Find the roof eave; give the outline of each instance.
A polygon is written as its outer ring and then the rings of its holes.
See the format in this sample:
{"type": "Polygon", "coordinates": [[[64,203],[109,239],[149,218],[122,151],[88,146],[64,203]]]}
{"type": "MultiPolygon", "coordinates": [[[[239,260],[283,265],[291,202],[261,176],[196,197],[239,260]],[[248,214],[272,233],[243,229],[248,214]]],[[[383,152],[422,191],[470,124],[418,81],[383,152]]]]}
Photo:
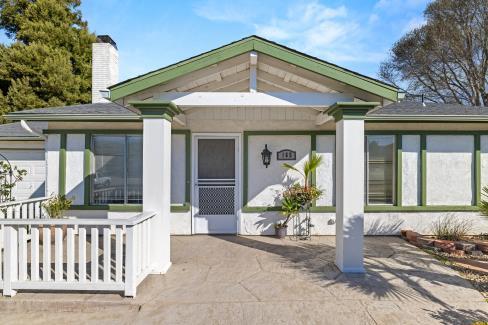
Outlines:
{"type": "Polygon", "coordinates": [[[140,121],[142,117],[138,116],[114,115],[98,114],[94,115],[82,114],[9,114],[4,116],[6,120],[18,121],[22,120],[39,121],[84,121],[82,120],[90,121],[94,121],[101,120],[105,121],[109,120],[118,121],[140,121]]]}
{"type": "Polygon", "coordinates": [[[414,122],[425,121],[438,121],[469,122],[484,122],[488,121],[488,115],[396,115],[379,114],[375,115],[367,115],[364,120],[371,121],[410,121],[414,122]]]}

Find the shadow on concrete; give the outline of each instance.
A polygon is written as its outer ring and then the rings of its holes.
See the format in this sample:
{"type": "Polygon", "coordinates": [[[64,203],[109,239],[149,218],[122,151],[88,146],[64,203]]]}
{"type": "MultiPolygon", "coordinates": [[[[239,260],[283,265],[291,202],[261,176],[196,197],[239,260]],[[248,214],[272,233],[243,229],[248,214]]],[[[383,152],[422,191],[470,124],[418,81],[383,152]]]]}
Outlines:
{"type": "Polygon", "coordinates": [[[334,263],[335,257],[335,246],[331,243],[315,243],[306,241],[290,242],[277,239],[275,244],[272,239],[262,240],[236,236],[213,236],[219,239],[252,248],[275,254],[281,258],[286,267],[295,269],[318,285],[328,289],[334,294],[341,294],[341,288],[351,289],[357,293],[366,295],[378,300],[394,300],[404,303],[414,302],[419,303],[434,303],[440,308],[429,311],[429,316],[445,324],[470,324],[475,320],[488,320],[488,315],[485,311],[477,309],[465,310],[457,309],[441,299],[437,297],[421,284],[427,283],[432,287],[451,286],[472,289],[471,285],[465,280],[456,275],[447,273],[440,273],[431,267],[440,267],[439,262],[416,248],[397,239],[391,238],[387,243],[384,237],[365,237],[365,274],[349,274],[341,273],[334,263]]]}

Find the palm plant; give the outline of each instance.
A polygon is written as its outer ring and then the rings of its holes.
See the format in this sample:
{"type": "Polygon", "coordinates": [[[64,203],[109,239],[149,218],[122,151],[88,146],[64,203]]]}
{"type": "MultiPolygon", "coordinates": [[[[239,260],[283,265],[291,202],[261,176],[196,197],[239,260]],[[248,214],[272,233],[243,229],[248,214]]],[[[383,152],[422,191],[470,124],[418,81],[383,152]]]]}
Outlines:
{"type": "Polygon", "coordinates": [[[487,202],[488,196],[488,186],[486,186],[482,188],[482,198],[480,202],[479,207],[480,213],[484,216],[488,216],[488,200],[487,202]]]}
{"type": "Polygon", "coordinates": [[[304,183],[304,187],[307,188],[311,185],[311,181],[312,181],[311,177],[314,171],[319,167],[322,162],[322,157],[314,153],[310,156],[310,157],[305,163],[302,170],[299,169],[290,164],[286,163],[283,164],[283,167],[288,170],[292,170],[297,172],[303,177],[304,183]]]}
{"type": "Polygon", "coordinates": [[[282,213],[285,220],[275,224],[275,229],[286,228],[290,220],[291,220],[299,214],[299,211],[321,196],[322,192],[317,187],[312,184],[312,173],[318,168],[322,162],[322,157],[313,153],[305,163],[302,170],[299,169],[289,164],[285,163],[284,162],[283,167],[288,170],[292,170],[298,172],[303,178],[303,186],[298,182],[288,187],[282,194],[282,213]]]}

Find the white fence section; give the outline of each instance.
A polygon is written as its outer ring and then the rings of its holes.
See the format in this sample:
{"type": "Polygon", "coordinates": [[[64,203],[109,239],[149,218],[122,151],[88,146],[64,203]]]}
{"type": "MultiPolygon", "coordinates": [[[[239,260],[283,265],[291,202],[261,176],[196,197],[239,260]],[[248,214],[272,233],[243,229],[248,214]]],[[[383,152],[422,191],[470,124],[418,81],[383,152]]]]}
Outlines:
{"type": "Polygon", "coordinates": [[[44,218],[42,203],[48,200],[48,197],[40,197],[42,198],[37,198],[19,201],[8,202],[0,204],[0,219],[39,219],[44,218]]]}
{"type": "Polygon", "coordinates": [[[155,213],[144,212],[128,219],[0,219],[0,225],[5,233],[0,256],[0,289],[3,289],[3,295],[14,296],[17,290],[58,290],[123,291],[125,296],[135,297],[138,284],[152,271],[150,254],[151,224],[155,213]]]}

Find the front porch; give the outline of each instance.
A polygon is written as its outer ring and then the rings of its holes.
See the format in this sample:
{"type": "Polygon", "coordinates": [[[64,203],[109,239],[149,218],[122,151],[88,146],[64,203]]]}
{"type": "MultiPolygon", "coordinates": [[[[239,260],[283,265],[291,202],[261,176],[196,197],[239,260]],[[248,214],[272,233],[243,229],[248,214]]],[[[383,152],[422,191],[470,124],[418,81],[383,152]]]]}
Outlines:
{"type": "Polygon", "coordinates": [[[365,275],[353,275],[341,274],[334,264],[335,241],[333,236],[315,237],[310,241],[279,240],[271,237],[201,236],[172,236],[171,241],[172,268],[164,276],[151,275],[139,285],[137,299],[127,299],[118,294],[101,293],[38,293],[20,292],[13,298],[0,297],[0,314],[5,323],[38,322],[42,313],[42,322],[65,322],[75,319],[80,322],[107,322],[115,312],[122,323],[186,323],[199,324],[217,322],[240,324],[286,323],[303,324],[319,323],[382,324],[467,323],[488,318],[488,306],[481,295],[466,281],[427,254],[394,237],[365,237],[365,275]]]}

